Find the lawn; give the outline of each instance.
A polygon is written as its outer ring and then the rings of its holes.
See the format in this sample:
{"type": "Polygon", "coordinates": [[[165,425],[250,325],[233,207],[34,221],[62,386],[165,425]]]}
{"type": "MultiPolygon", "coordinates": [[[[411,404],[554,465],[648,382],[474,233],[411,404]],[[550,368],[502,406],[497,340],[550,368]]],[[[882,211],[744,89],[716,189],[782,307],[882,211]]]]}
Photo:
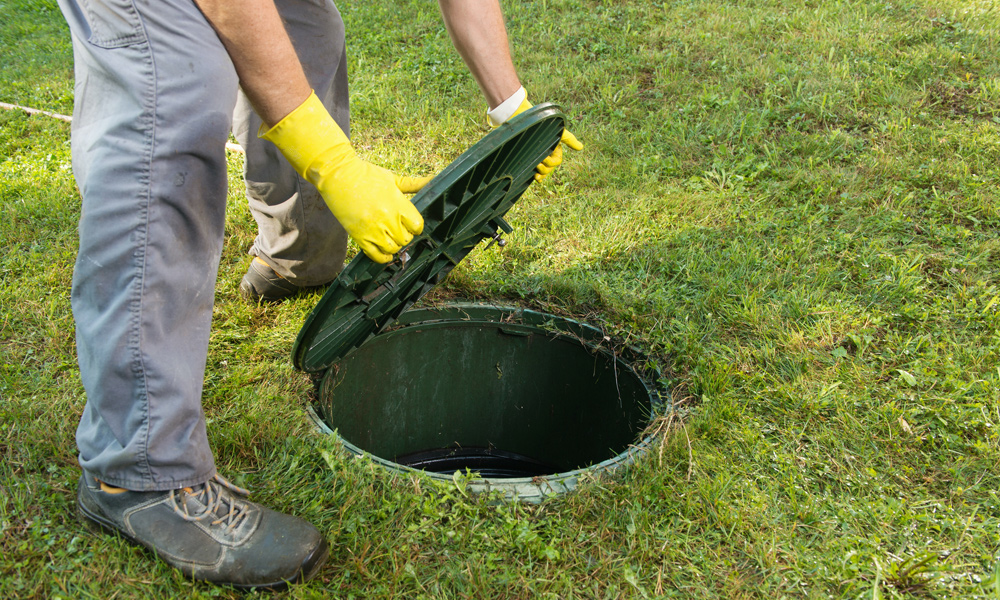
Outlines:
{"type": "MultiPolygon", "coordinates": [[[[498,502],[415,477],[393,476],[343,453],[332,439],[318,434],[306,417],[314,383],[291,366],[290,347],[318,294],[269,307],[247,307],[236,293],[255,231],[240,189],[241,155],[230,154],[230,199],[203,399],[219,468],[264,504],[308,518],[325,533],[334,550],[317,580],[285,592],[290,597],[389,598],[1000,598],[1000,9],[993,0],[681,1],[536,0],[504,3],[513,53],[531,100],[559,102],[586,148],[522,198],[506,219],[515,227],[505,248],[476,249],[435,295],[528,306],[592,322],[657,359],[666,374],[674,411],[658,424],[664,436],[644,459],[613,478],[587,481],[574,494],[539,505],[498,502]]],[[[145,553],[113,538],[89,536],[74,517],[77,464],[73,434],[85,400],[76,363],[69,297],[80,205],[71,173],[67,122],[3,109],[0,125],[0,598],[103,598],[242,597],[237,591],[189,582],[145,553]]],[[[395,170],[422,174],[440,170],[486,132],[478,90],[451,46],[432,1],[340,1],[348,32],[354,142],[364,157],[395,170]]],[[[0,0],[0,101],[71,114],[73,90],[70,38],[54,0],[0,0]]]]}

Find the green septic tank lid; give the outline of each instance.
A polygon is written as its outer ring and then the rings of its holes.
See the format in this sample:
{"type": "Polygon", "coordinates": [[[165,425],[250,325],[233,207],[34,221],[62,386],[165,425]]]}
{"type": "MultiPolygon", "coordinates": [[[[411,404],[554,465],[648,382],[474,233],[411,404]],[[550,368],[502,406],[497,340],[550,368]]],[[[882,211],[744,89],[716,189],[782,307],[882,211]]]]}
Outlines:
{"type": "Polygon", "coordinates": [[[536,166],[557,147],[566,120],[556,105],[541,103],[492,131],[455,160],[413,197],[412,201],[424,218],[424,230],[388,264],[378,264],[360,252],[331,285],[307,318],[292,348],[292,359],[295,367],[308,372],[324,371],[333,363],[393,322],[397,317],[437,284],[483,239],[494,239],[513,230],[502,218],[533,182],[536,166]]]}

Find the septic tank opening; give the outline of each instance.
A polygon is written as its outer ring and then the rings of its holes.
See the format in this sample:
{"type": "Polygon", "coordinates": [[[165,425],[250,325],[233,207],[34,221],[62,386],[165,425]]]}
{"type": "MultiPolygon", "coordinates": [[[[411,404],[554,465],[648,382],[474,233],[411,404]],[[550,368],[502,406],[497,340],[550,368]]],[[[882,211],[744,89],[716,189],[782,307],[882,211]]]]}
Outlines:
{"type": "MultiPolygon", "coordinates": [[[[629,461],[649,443],[640,436],[659,407],[659,396],[650,383],[633,368],[634,351],[611,350],[600,330],[575,321],[526,310],[475,305],[455,305],[449,307],[408,311],[401,316],[399,327],[372,337],[329,369],[323,381],[317,408],[321,420],[337,432],[350,451],[371,455],[390,468],[415,468],[449,477],[457,471],[478,473],[487,486],[503,487],[504,482],[548,486],[549,494],[571,489],[581,472],[606,470],[629,461]]],[[[532,490],[517,489],[518,495],[532,495],[532,490]]]]}

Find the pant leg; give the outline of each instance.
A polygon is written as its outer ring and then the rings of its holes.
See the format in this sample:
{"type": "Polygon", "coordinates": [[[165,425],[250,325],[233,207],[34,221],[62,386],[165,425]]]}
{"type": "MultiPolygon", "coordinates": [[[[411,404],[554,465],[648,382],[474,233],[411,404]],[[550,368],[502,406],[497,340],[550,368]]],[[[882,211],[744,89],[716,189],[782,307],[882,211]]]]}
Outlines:
{"type": "Polygon", "coordinates": [[[87,401],[76,435],[82,467],[110,484],[135,490],[165,490],[204,482],[216,472],[208,442],[201,398],[217,270],[223,241],[227,176],[224,150],[239,82],[232,64],[216,35],[191,0],[58,0],[72,32],[76,76],[72,148],[74,173],[82,196],[79,252],[74,273],[71,297],[76,326],[78,358],[87,401]]]}
{"type": "MultiPolygon", "coordinates": [[[[234,135],[245,151],[245,176],[249,206],[258,226],[258,235],[249,253],[265,261],[280,275],[300,286],[321,285],[333,280],[343,267],[347,241],[346,232],[326,206],[316,189],[297,174],[273,144],[257,137],[261,121],[241,91],[234,117],[234,135]]],[[[339,12],[331,0],[278,0],[276,4],[311,86],[345,133],[349,133],[349,110],[344,25],[339,12]]]]}

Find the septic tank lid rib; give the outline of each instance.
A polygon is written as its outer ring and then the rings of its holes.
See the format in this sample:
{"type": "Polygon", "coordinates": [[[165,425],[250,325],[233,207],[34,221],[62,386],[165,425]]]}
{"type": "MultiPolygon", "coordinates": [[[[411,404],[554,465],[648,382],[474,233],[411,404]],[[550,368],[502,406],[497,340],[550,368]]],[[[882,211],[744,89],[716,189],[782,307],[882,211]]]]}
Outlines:
{"type": "Polygon", "coordinates": [[[565,120],[558,106],[541,103],[493,130],[455,160],[413,197],[412,201],[424,218],[424,230],[388,264],[378,264],[360,252],[331,285],[306,320],[292,348],[292,361],[297,368],[310,372],[321,371],[391,323],[403,312],[437,284],[483,239],[497,239],[513,230],[502,218],[533,182],[536,166],[553,151],[559,143],[565,120]]]}

